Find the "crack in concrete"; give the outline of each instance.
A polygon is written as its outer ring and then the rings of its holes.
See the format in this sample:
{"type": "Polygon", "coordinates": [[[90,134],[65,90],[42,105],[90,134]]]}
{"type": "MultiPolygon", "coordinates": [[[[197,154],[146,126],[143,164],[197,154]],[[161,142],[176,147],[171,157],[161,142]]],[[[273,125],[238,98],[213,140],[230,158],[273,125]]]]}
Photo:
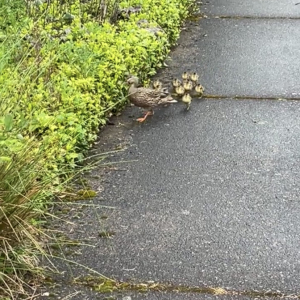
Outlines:
{"type": "Polygon", "coordinates": [[[204,15],[201,17],[209,19],[247,19],[260,20],[258,19],[267,20],[300,20],[300,17],[295,17],[289,16],[291,17],[279,16],[240,16],[231,15],[233,16],[227,15],[204,15]]]}
{"type": "Polygon", "coordinates": [[[93,276],[87,276],[83,277],[79,277],[74,280],[73,283],[74,284],[86,286],[99,293],[109,293],[127,291],[143,292],[141,293],[150,292],[169,292],[197,294],[223,295],[236,296],[245,296],[253,298],[268,298],[272,297],[290,299],[300,299],[300,295],[294,294],[286,294],[279,291],[265,290],[267,291],[247,290],[242,291],[227,289],[220,287],[199,286],[177,285],[170,283],[161,283],[152,281],[138,282],[131,282],[119,281],[111,279],[106,279],[101,277],[93,276]]]}
{"type": "Polygon", "coordinates": [[[289,97],[271,96],[263,96],[235,95],[236,96],[230,95],[217,95],[209,94],[205,94],[201,97],[204,99],[227,99],[246,100],[267,100],[286,101],[299,101],[300,99],[300,97],[289,97]]]}

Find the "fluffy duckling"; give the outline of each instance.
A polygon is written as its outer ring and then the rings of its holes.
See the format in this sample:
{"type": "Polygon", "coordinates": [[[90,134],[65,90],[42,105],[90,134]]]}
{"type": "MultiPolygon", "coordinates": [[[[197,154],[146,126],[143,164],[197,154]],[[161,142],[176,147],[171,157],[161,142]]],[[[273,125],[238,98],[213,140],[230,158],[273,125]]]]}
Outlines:
{"type": "Polygon", "coordinates": [[[200,96],[202,96],[204,92],[204,88],[201,84],[197,84],[195,87],[195,89],[196,93],[200,96]]]}
{"type": "Polygon", "coordinates": [[[175,88],[175,91],[177,95],[182,96],[184,95],[185,91],[184,87],[182,86],[184,85],[179,85],[179,86],[175,88]]]}
{"type": "Polygon", "coordinates": [[[190,77],[190,76],[189,72],[184,72],[182,75],[182,79],[184,80],[188,80],[190,77]]]}
{"type": "Polygon", "coordinates": [[[192,99],[192,98],[189,93],[185,93],[182,98],[182,102],[186,104],[187,108],[187,110],[189,110],[192,99]]]}
{"type": "Polygon", "coordinates": [[[199,77],[199,75],[195,72],[194,72],[190,75],[190,79],[194,82],[196,83],[198,81],[199,77]]]}
{"type": "Polygon", "coordinates": [[[174,88],[175,88],[181,85],[181,81],[179,79],[175,78],[174,80],[173,78],[172,84],[174,88]]]}
{"type": "Polygon", "coordinates": [[[160,91],[162,88],[162,83],[158,80],[154,80],[152,84],[153,88],[156,90],[160,91]]]}
{"type": "Polygon", "coordinates": [[[191,91],[193,88],[193,82],[188,80],[189,81],[185,81],[183,84],[183,88],[184,86],[185,91],[191,91]]]}

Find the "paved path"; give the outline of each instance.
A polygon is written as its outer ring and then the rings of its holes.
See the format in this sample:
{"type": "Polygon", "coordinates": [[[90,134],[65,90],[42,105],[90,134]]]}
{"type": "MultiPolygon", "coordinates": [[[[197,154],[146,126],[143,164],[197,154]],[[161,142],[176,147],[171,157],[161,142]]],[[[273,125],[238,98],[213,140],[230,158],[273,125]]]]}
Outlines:
{"type": "MultiPolygon", "coordinates": [[[[260,295],[268,291],[278,292],[285,295],[300,294],[300,118],[300,101],[290,99],[300,99],[300,5],[295,5],[296,0],[253,0],[249,1],[233,0],[204,0],[202,11],[208,16],[190,25],[182,34],[177,48],[173,51],[170,66],[158,75],[164,82],[188,69],[199,72],[207,94],[219,97],[193,101],[191,109],[188,113],[181,104],[159,110],[142,125],[134,123],[128,116],[140,114],[136,108],[130,108],[122,116],[115,119],[116,126],[108,126],[100,137],[100,143],[107,142],[109,146],[128,144],[127,150],[112,159],[130,161],[121,165],[105,176],[104,189],[99,198],[100,204],[114,206],[115,210],[86,211],[82,219],[79,237],[86,237],[96,246],[84,248],[78,261],[108,276],[127,281],[133,279],[138,282],[154,281],[162,283],[184,284],[190,286],[222,288],[228,290],[230,295],[153,293],[145,294],[131,293],[132,299],[235,299],[254,298],[253,291],[259,291],[260,295]],[[98,232],[107,228],[117,233],[110,239],[99,238],[98,232]],[[243,296],[233,296],[233,291],[243,291],[243,296]],[[103,214],[109,217],[103,222],[103,214]]],[[[96,293],[82,291],[77,299],[98,299],[96,293]]],[[[73,276],[87,274],[86,270],[76,267],[73,276]]],[[[99,185],[99,181],[94,178],[92,183],[96,189],[99,185]]],[[[125,293],[116,297],[121,300],[125,293]]]]}

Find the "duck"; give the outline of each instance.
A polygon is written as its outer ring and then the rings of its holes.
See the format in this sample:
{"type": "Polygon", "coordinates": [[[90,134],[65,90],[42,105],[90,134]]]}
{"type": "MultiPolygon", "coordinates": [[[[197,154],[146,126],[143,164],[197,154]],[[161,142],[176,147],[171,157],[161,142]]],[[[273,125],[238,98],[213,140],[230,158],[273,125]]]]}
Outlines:
{"type": "Polygon", "coordinates": [[[183,88],[184,86],[185,91],[191,91],[193,88],[193,82],[189,80],[187,82],[186,80],[183,84],[183,88]]]}
{"type": "Polygon", "coordinates": [[[189,93],[185,93],[182,98],[182,102],[186,104],[187,108],[187,110],[189,110],[192,99],[192,98],[189,93]]]}
{"type": "Polygon", "coordinates": [[[199,76],[196,72],[194,72],[190,75],[190,79],[195,83],[198,82],[199,76]]]}
{"type": "Polygon", "coordinates": [[[138,107],[144,108],[148,110],[144,116],[144,117],[136,119],[139,122],[144,122],[148,116],[154,114],[153,108],[157,106],[167,104],[175,103],[178,102],[165,92],[149,88],[142,87],[138,87],[139,80],[136,76],[132,76],[127,80],[127,84],[131,87],[129,87],[128,97],[131,103],[138,107]]]}
{"type": "Polygon", "coordinates": [[[195,87],[195,92],[201,97],[202,96],[204,92],[204,88],[201,84],[197,84],[195,87]]]}
{"type": "Polygon", "coordinates": [[[184,85],[179,85],[179,86],[175,88],[175,91],[177,95],[182,96],[184,95],[185,91],[184,87],[182,86],[184,85]]]}
{"type": "Polygon", "coordinates": [[[181,85],[181,81],[178,79],[176,78],[172,80],[172,84],[174,88],[175,88],[181,85]]]}
{"type": "Polygon", "coordinates": [[[190,76],[189,72],[184,72],[182,75],[182,79],[184,80],[188,80],[190,77],[190,76]]]}
{"type": "Polygon", "coordinates": [[[160,91],[162,88],[162,83],[158,80],[154,80],[152,84],[153,88],[156,90],[160,91]]]}

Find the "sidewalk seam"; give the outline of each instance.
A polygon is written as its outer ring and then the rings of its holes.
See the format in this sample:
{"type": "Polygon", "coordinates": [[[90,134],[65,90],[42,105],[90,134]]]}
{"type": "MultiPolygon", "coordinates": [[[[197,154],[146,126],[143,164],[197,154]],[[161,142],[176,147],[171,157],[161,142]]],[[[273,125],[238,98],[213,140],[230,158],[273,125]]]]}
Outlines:
{"type": "Polygon", "coordinates": [[[207,19],[246,19],[261,20],[259,19],[266,20],[291,20],[300,21],[300,17],[289,17],[271,16],[239,16],[231,15],[233,16],[227,15],[203,15],[202,18],[207,19]]]}
{"type": "Polygon", "coordinates": [[[225,95],[205,94],[201,97],[203,98],[210,99],[228,99],[247,100],[267,100],[286,101],[300,101],[300,97],[293,97],[273,96],[261,96],[241,95],[225,95]]]}

